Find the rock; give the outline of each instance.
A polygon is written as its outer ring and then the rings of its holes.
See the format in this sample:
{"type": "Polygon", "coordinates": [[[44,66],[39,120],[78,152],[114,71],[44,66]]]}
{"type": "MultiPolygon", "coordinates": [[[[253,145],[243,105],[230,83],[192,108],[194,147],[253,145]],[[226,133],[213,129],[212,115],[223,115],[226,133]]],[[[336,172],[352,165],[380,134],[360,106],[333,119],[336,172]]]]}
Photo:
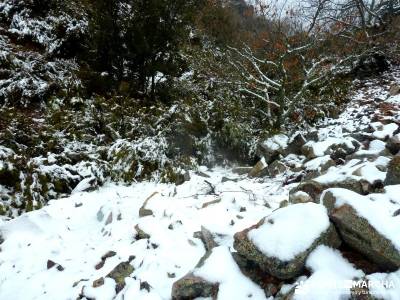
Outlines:
{"type": "Polygon", "coordinates": [[[144,217],[153,215],[153,211],[149,209],[146,208],[148,201],[153,197],[158,194],[158,192],[154,192],[145,200],[143,204],[139,210],[139,217],[144,217]]]}
{"type": "Polygon", "coordinates": [[[88,177],[90,178],[85,178],[79,182],[77,186],[73,189],[71,193],[86,192],[94,191],[99,185],[96,177],[88,177]]]}
{"type": "Polygon", "coordinates": [[[174,283],[172,287],[172,291],[171,296],[173,300],[188,300],[197,298],[201,297],[205,298],[212,297],[215,299],[218,293],[219,285],[216,283],[211,283],[202,278],[195,276],[191,273],[190,273],[174,283]]]}
{"type": "Polygon", "coordinates": [[[315,203],[318,199],[321,194],[325,188],[323,185],[315,181],[311,180],[310,181],[306,181],[301,183],[296,187],[289,192],[289,198],[290,200],[293,196],[292,195],[300,191],[307,193],[315,203]]]}
{"type": "Polygon", "coordinates": [[[349,204],[345,204],[332,210],[330,217],[337,228],[344,242],[364,255],[377,264],[382,270],[389,271],[397,270],[400,266],[400,253],[394,246],[391,241],[386,238],[373,227],[369,223],[367,220],[359,216],[355,210],[349,204]]]}
{"type": "Polygon", "coordinates": [[[305,138],[307,141],[311,140],[317,142],[319,139],[319,135],[317,130],[312,130],[314,131],[307,132],[307,133],[305,137],[305,138]]]}
{"type": "Polygon", "coordinates": [[[327,138],[326,140],[318,142],[307,142],[302,148],[302,152],[309,160],[314,158],[333,154],[333,157],[337,157],[336,160],[340,158],[344,155],[345,156],[349,155],[353,153],[358,150],[360,146],[359,142],[352,138],[346,138],[342,139],[334,138],[327,138]]]}
{"type": "Polygon", "coordinates": [[[202,206],[202,208],[205,208],[211,205],[220,203],[221,202],[221,198],[217,198],[216,200],[208,201],[210,202],[205,202],[202,206]]]}
{"type": "Polygon", "coordinates": [[[293,204],[300,203],[314,202],[310,195],[302,191],[299,191],[293,194],[289,195],[289,202],[293,204]]]}
{"type": "Polygon", "coordinates": [[[268,166],[266,163],[264,158],[263,158],[257,162],[257,163],[248,174],[249,177],[263,177],[269,175],[268,172],[268,166]]]}
{"type": "Polygon", "coordinates": [[[390,96],[394,96],[400,94],[400,85],[396,84],[392,84],[390,87],[389,92],[390,96]]]}
{"type": "MultiPolygon", "coordinates": [[[[334,227],[330,223],[326,211],[321,205],[312,203],[296,204],[275,211],[267,218],[265,218],[257,224],[234,235],[234,247],[239,254],[254,262],[260,269],[277,278],[286,280],[294,278],[300,274],[304,269],[305,262],[309,254],[318,246],[322,244],[328,245],[332,247],[338,247],[341,243],[334,227]],[[304,242],[305,250],[284,258],[280,258],[276,256],[267,254],[260,249],[250,237],[256,234],[263,234],[268,235],[268,231],[272,236],[274,245],[286,245],[287,249],[291,249],[292,245],[304,242]],[[313,227],[313,233],[321,229],[315,238],[299,241],[309,232],[300,235],[299,230],[307,231],[304,220],[311,217],[313,221],[322,222],[324,225],[317,229],[313,227]],[[288,228],[293,228],[294,231],[293,236],[297,240],[285,239],[285,235],[276,236],[273,232],[287,232],[288,228]]],[[[286,254],[279,253],[281,257],[286,254]]]]}
{"type": "Polygon", "coordinates": [[[282,284],[282,280],[265,273],[259,267],[259,266],[252,261],[247,259],[243,256],[235,252],[231,254],[234,260],[244,275],[249,278],[263,289],[265,294],[267,298],[275,296],[279,291],[282,284]]]}
{"type": "Polygon", "coordinates": [[[124,288],[125,284],[125,278],[130,276],[130,274],[132,274],[134,270],[133,266],[131,265],[129,261],[125,262],[122,262],[115,267],[110,273],[105,276],[112,279],[116,282],[116,293],[118,293],[124,288]]]}
{"type": "Polygon", "coordinates": [[[206,178],[210,178],[211,177],[207,174],[199,170],[199,171],[196,172],[196,175],[206,178]]]}
{"type": "Polygon", "coordinates": [[[335,161],[327,155],[328,156],[318,157],[313,159],[305,163],[304,166],[307,171],[316,171],[319,173],[324,172],[330,168],[331,167],[336,165],[335,161]]]}
{"type": "Polygon", "coordinates": [[[136,237],[135,235],[136,240],[145,239],[149,239],[150,237],[150,235],[141,229],[138,224],[136,226],[135,224],[136,237]]]}
{"type": "Polygon", "coordinates": [[[93,288],[96,288],[101,286],[104,285],[104,278],[102,277],[94,281],[93,282],[92,284],[93,288]]]}
{"type": "Polygon", "coordinates": [[[390,162],[388,166],[388,169],[386,177],[384,183],[386,185],[393,185],[400,184],[400,156],[395,156],[390,162]]]}
{"type": "Polygon", "coordinates": [[[59,264],[51,260],[48,260],[47,263],[47,269],[50,269],[54,267],[55,265],[57,269],[59,271],[64,271],[64,267],[63,267],[59,264]]]}
{"type": "Polygon", "coordinates": [[[264,157],[266,163],[268,164],[272,162],[277,159],[280,155],[284,155],[286,152],[287,144],[289,140],[289,139],[286,135],[282,134],[277,134],[258,144],[256,152],[259,157],[264,157]]]}
{"type": "Polygon", "coordinates": [[[112,257],[116,255],[116,252],[112,251],[109,251],[101,257],[101,261],[95,265],[95,269],[98,270],[102,268],[104,266],[105,262],[107,259],[112,257]]]}
{"type": "Polygon", "coordinates": [[[283,173],[288,170],[287,166],[278,160],[273,161],[268,167],[268,170],[271,176],[276,176],[283,173]]]}
{"type": "Polygon", "coordinates": [[[185,182],[190,180],[190,175],[189,171],[181,171],[183,172],[179,172],[176,174],[175,183],[176,185],[180,185],[184,183],[185,182]]]}
{"type": "Polygon", "coordinates": [[[205,247],[206,251],[210,251],[214,248],[218,246],[218,243],[215,241],[213,236],[211,232],[205,228],[206,227],[201,226],[201,231],[197,232],[194,233],[194,238],[200,238],[203,243],[205,247]]]}
{"type": "Polygon", "coordinates": [[[247,174],[252,171],[253,168],[251,167],[236,167],[232,169],[232,172],[235,174],[242,175],[247,174]]]}
{"type": "Polygon", "coordinates": [[[290,154],[291,153],[295,154],[300,155],[302,154],[301,149],[306,142],[306,141],[305,137],[300,133],[298,133],[292,137],[289,142],[286,150],[286,154],[290,154]]]}
{"type": "Polygon", "coordinates": [[[224,176],[223,178],[222,176],[221,183],[224,183],[229,181],[236,182],[239,180],[236,178],[229,178],[224,176]]]}
{"type": "Polygon", "coordinates": [[[400,149],[400,134],[397,134],[389,139],[386,144],[386,148],[389,150],[392,155],[395,155],[399,153],[400,149]]]}

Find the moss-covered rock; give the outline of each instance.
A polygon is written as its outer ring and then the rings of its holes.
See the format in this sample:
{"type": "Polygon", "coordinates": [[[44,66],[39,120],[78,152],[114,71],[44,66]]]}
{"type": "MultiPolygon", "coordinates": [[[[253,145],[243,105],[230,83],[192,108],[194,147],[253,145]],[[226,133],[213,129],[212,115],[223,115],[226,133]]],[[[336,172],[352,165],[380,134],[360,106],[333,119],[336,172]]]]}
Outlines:
{"type": "Polygon", "coordinates": [[[400,253],[389,239],[386,238],[379,232],[365,219],[359,216],[357,212],[349,205],[342,205],[331,212],[330,216],[338,230],[344,242],[364,255],[377,264],[382,270],[389,271],[397,270],[400,266],[400,253]]]}
{"type": "Polygon", "coordinates": [[[117,293],[121,291],[125,286],[125,278],[130,276],[133,272],[134,271],[134,267],[129,263],[131,262],[122,262],[116,266],[110,273],[105,276],[112,279],[116,282],[116,286],[115,288],[117,293]]]}
{"type": "Polygon", "coordinates": [[[386,185],[393,185],[400,184],[400,156],[395,156],[390,162],[388,168],[387,174],[384,183],[386,185]]]}

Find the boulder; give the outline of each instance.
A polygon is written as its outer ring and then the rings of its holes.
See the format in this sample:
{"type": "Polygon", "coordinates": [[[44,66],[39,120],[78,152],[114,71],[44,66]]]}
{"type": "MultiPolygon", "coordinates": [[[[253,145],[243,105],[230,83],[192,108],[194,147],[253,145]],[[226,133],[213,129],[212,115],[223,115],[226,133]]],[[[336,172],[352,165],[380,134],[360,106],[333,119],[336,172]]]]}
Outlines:
{"type": "Polygon", "coordinates": [[[218,289],[219,287],[218,283],[211,283],[202,278],[201,278],[190,273],[177,281],[173,284],[171,296],[173,300],[189,300],[201,297],[206,298],[211,297],[215,298],[218,293],[218,289]]]}
{"type": "Polygon", "coordinates": [[[209,258],[212,253],[212,249],[214,248],[214,245],[211,245],[211,250],[207,251],[197,264],[194,270],[175,282],[172,287],[172,291],[171,294],[172,300],[189,300],[201,297],[207,298],[212,296],[212,299],[216,299],[218,293],[219,287],[219,283],[210,282],[203,278],[195,275],[196,270],[202,267],[207,259],[209,258]]]}
{"type": "Polygon", "coordinates": [[[184,182],[189,181],[191,180],[189,171],[181,171],[176,174],[175,183],[177,185],[182,185],[184,182]]]}
{"type": "Polygon", "coordinates": [[[105,276],[112,279],[116,282],[116,288],[115,286],[116,293],[119,293],[125,286],[125,278],[130,276],[133,272],[135,268],[131,265],[129,261],[125,262],[122,262],[115,267],[110,273],[105,276]]]}
{"type": "Polygon", "coordinates": [[[241,272],[264,290],[265,295],[267,298],[272,297],[276,295],[280,289],[282,285],[282,280],[267,274],[260,269],[259,266],[252,261],[247,259],[243,256],[235,252],[231,255],[240,269],[241,272]]]}
{"type": "Polygon", "coordinates": [[[389,271],[397,270],[400,266],[400,252],[394,247],[393,243],[379,232],[369,223],[367,219],[360,217],[356,210],[351,205],[345,204],[333,209],[330,215],[331,220],[333,221],[339,232],[343,241],[350,246],[367,257],[378,265],[382,270],[389,271]]]}
{"type": "Polygon", "coordinates": [[[201,230],[197,232],[196,232],[192,235],[196,238],[199,238],[203,243],[206,250],[206,251],[210,251],[214,248],[218,246],[218,244],[215,240],[211,232],[203,226],[201,226],[201,230]]]}
{"type": "Polygon", "coordinates": [[[392,155],[395,155],[399,153],[400,149],[400,134],[397,134],[389,139],[386,144],[386,148],[389,150],[392,155]]]}
{"type": "Polygon", "coordinates": [[[389,91],[389,95],[392,96],[394,96],[400,94],[400,85],[398,84],[392,84],[390,87],[389,91]]]}
{"type": "Polygon", "coordinates": [[[288,146],[286,150],[286,154],[290,154],[291,153],[299,155],[303,154],[302,153],[301,149],[307,141],[305,137],[300,133],[297,133],[291,138],[288,144],[288,146]]]}
{"type": "Polygon", "coordinates": [[[386,185],[393,185],[400,184],[400,156],[395,156],[390,162],[388,166],[388,169],[386,177],[384,183],[386,185]]]}
{"type": "Polygon", "coordinates": [[[296,187],[289,191],[289,199],[293,199],[293,195],[300,191],[305,193],[309,195],[314,202],[318,202],[319,197],[325,188],[323,185],[315,181],[311,180],[309,181],[305,181],[301,183],[296,187]]]}
{"type": "Polygon", "coordinates": [[[338,247],[340,244],[340,240],[333,225],[330,224],[325,208],[321,205],[313,203],[306,203],[302,204],[296,204],[279,209],[275,211],[269,216],[263,219],[257,224],[234,235],[234,247],[240,255],[254,262],[260,269],[269,274],[280,279],[291,279],[301,274],[304,269],[306,259],[311,252],[319,245],[324,244],[333,247],[338,247]],[[305,220],[314,220],[311,222],[305,222],[305,220]]]}
{"type": "Polygon", "coordinates": [[[302,191],[299,191],[295,193],[289,195],[289,202],[293,204],[301,203],[314,202],[313,198],[308,194],[302,191]]]}
{"type": "Polygon", "coordinates": [[[253,178],[256,177],[261,177],[269,175],[267,165],[264,158],[262,158],[262,159],[258,161],[256,165],[252,168],[248,174],[248,176],[253,178]]]}
{"type": "Polygon", "coordinates": [[[269,174],[272,176],[276,176],[283,173],[288,170],[287,166],[278,160],[273,161],[268,167],[269,174]]]}
{"type": "Polygon", "coordinates": [[[289,139],[286,135],[282,134],[278,134],[271,137],[264,141],[260,142],[257,146],[257,154],[259,157],[263,157],[265,158],[265,162],[268,164],[272,162],[277,159],[280,155],[284,155],[286,152],[287,144],[289,140],[289,139]]]}
{"type": "Polygon", "coordinates": [[[333,155],[333,158],[339,158],[344,157],[353,153],[357,151],[360,147],[360,143],[356,140],[352,138],[348,138],[342,139],[329,137],[325,140],[317,142],[310,141],[305,144],[302,148],[302,152],[308,159],[312,159],[318,157],[326,155],[333,155]]]}

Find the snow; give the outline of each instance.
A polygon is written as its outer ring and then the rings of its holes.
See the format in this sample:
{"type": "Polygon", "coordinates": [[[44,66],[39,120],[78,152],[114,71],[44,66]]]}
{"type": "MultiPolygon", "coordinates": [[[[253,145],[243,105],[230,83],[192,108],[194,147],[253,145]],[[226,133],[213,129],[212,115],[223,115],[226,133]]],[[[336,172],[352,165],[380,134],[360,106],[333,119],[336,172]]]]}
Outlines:
{"type": "MultiPolygon", "coordinates": [[[[381,197],[383,195],[375,195],[363,196],[349,190],[338,188],[328,189],[333,194],[336,200],[335,207],[339,207],[345,204],[347,204],[354,208],[359,216],[366,219],[372,227],[373,227],[381,234],[392,242],[396,249],[400,251],[400,240],[398,232],[400,231],[400,218],[392,217],[394,212],[390,205],[382,205],[382,201],[372,201],[368,198],[376,199],[376,196],[381,197]]],[[[399,185],[393,186],[387,190],[391,195],[396,191],[398,196],[400,192],[400,187],[399,185]]]]}
{"type": "MultiPolygon", "coordinates": [[[[348,161],[345,165],[330,167],[326,173],[314,179],[316,181],[322,184],[328,185],[330,184],[347,181],[353,179],[358,181],[365,180],[371,184],[372,184],[378,181],[382,181],[385,179],[386,173],[379,170],[376,166],[382,165],[384,159],[380,159],[372,162],[366,161],[364,162],[359,159],[353,159],[348,161]]],[[[385,161],[384,164],[388,164],[385,161]]]]}
{"type": "Polygon", "coordinates": [[[263,142],[263,144],[266,148],[271,150],[274,151],[281,149],[285,149],[289,140],[289,138],[285,135],[281,134],[277,134],[263,142]]]}
{"type": "Polygon", "coordinates": [[[242,274],[239,268],[233,259],[229,249],[221,246],[213,249],[211,254],[203,266],[195,271],[194,275],[205,279],[210,282],[219,282],[218,300],[245,299],[249,298],[254,299],[265,299],[265,295],[262,289],[242,274]]]}
{"type": "Polygon", "coordinates": [[[305,145],[311,148],[313,153],[317,157],[321,157],[327,154],[328,150],[334,145],[340,145],[344,144],[347,148],[351,149],[355,149],[354,148],[353,142],[352,144],[353,139],[340,137],[341,138],[335,137],[327,137],[325,140],[317,142],[311,141],[307,142],[305,145]]]}
{"type": "Polygon", "coordinates": [[[326,156],[321,156],[311,160],[304,164],[304,166],[307,170],[316,171],[314,170],[318,170],[322,167],[320,166],[323,165],[329,162],[331,159],[329,155],[324,155],[326,156]]]}
{"type": "Polygon", "coordinates": [[[375,297],[379,299],[396,300],[400,299],[400,270],[395,272],[387,274],[385,273],[376,273],[365,276],[372,283],[369,289],[371,294],[375,297]]]}
{"type": "Polygon", "coordinates": [[[131,263],[135,270],[126,281],[126,286],[116,299],[128,298],[133,299],[169,299],[173,283],[193,269],[205,252],[202,242],[192,236],[204,226],[212,232],[221,248],[215,252],[215,259],[223,261],[229,272],[217,268],[214,277],[221,282],[221,299],[228,299],[238,283],[243,293],[251,293],[255,299],[263,299],[261,289],[244,277],[233,263],[228,250],[232,248],[234,234],[254,224],[277,208],[280,202],[286,199],[289,187],[282,188],[279,181],[258,182],[247,178],[240,178],[225,169],[218,168],[206,171],[212,177],[205,179],[215,186],[216,195],[210,194],[210,187],[204,182],[204,178],[192,172],[191,180],[179,186],[149,182],[136,183],[131,186],[108,184],[94,192],[75,191],[70,197],[52,201],[43,209],[26,214],[11,221],[0,222],[0,231],[5,239],[0,250],[0,299],[61,299],[76,299],[83,289],[84,296],[110,300],[115,297],[114,282],[106,277],[104,286],[92,288],[92,282],[108,274],[116,265],[134,255],[135,259],[131,263]],[[139,218],[138,212],[144,201],[155,192],[159,193],[148,201],[146,208],[153,210],[153,216],[139,218]],[[94,267],[110,249],[118,254],[106,260],[104,267],[96,271],[94,267]],[[150,239],[135,240],[135,225],[150,235],[150,239]],[[62,272],[54,268],[47,270],[46,263],[50,259],[64,267],[62,272]],[[148,281],[151,287],[150,293],[140,289],[140,282],[148,281]],[[223,176],[231,178],[239,178],[237,182],[229,181],[221,183],[223,176]],[[204,208],[204,204],[217,199],[221,200],[204,208]],[[222,275],[231,273],[225,280],[222,275]]]}
{"type": "Polygon", "coordinates": [[[324,245],[320,245],[310,254],[306,262],[306,266],[313,274],[306,280],[301,282],[297,287],[294,297],[295,300],[318,300],[322,299],[329,300],[347,299],[350,295],[350,288],[348,283],[352,280],[361,278],[364,274],[363,272],[354,268],[347,260],[343,258],[339,251],[335,250],[324,245]]]}
{"type": "Polygon", "coordinates": [[[311,203],[302,203],[286,207],[272,213],[259,228],[249,231],[248,236],[249,238],[261,252],[270,257],[275,257],[284,261],[289,261],[299,254],[307,250],[316,239],[328,229],[330,223],[325,207],[319,204],[311,203]]]}
{"type": "Polygon", "coordinates": [[[390,123],[390,124],[385,125],[384,124],[380,130],[377,130],[372,134],[374,138],[381,139],[389,138],[392,137],[394,132],[398,129],[398,125],[394,123],[390,123]]]}

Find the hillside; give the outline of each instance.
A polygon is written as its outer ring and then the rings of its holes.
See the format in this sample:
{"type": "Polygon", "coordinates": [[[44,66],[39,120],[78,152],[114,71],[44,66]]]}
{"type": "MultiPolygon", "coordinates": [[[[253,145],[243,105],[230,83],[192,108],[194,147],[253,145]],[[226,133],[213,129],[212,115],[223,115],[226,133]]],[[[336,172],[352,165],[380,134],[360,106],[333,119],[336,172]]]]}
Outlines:
{"type": "Polygon", "coordinates": [[[303,0],[296,7],[282,8],[279,1],[209,0],[97,0],[0,0],[0,300],[61,299],[160,299],[185,300],[198,299],[239,300],[248,299],[289,300],[400,299],[400,46],[400,2],[396,0],[371,1],[357,0],[303,0]]]}

